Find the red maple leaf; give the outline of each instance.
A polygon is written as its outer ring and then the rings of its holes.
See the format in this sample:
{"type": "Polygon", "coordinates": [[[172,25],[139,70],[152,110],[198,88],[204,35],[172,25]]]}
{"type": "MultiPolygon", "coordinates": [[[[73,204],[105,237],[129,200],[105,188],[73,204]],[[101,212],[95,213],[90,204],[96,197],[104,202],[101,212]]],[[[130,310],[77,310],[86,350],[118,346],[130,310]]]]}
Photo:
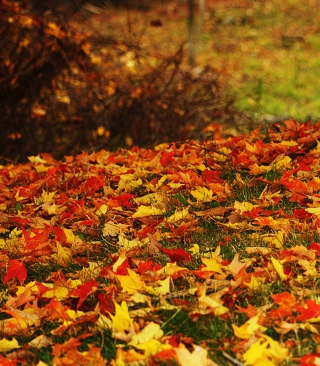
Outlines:
{"type": "Polygon", "coordinates": [[[318,365],[320,361],[320,353],[315,353],[313,354],[304,355],[301,359],[300,364],[300,366],[311,366],[318,365]]]}
{"type": "Polygon", "coordinates": [[[320,305],[314,300],[306,300],[306,306],[295,306],[294,309],[301,313],[297,316],[297,320],[302,321],[320,317],[320,305]]]}
{"type": "Polygon", "coordinates": [[[272,310],[269,312],[269,316],[273,318],[281,318],[281,319],[292,314],[292,307],[296,300],[295,296],[293,294],[286,292],[282,292],[284,293],[271,295],[270,297],[274,300],[275,304],[277,304],[280,306],[276,309],[272,310]]]}
{"type": "Polygon", "coordinates": [[[27,272],[24,263],[17,260],[10,260],[9,263],[9,267],[8,265],[6,276],[5,274],[4,281],[5,283],[12,279],[12,278],[17,277],[21,285],[23,284],[27,277],[27,272]]]}
{"type": "Polygon", "coordinates": [[[192,259],[192,255],[191,254],[186,252],[182,249],[166,249],[159,247],[160,251],[167,255],[172,263],[176,262],[180,262],[180,261],[184,262],[188,262],[192,259]]]}
{"type": "Polygon", "coordinates": [[[309,247],[309,249],[313,250],[315,251],[317,256],[320,256],[320,244],[313,242],[312,242],[309,247]]]}
{"type": "Polygon", "coordinates": [[[87,281],[83,284],[78,287],[79,288],[74,289],[70,295],[73,296],[79,297],[79,300],[77,306],[77,310],[79,309],[87,297],[88,296],[92,293],[96,291],[99,285],[100,284],[93,279],[89,280],[91,281],[87,281]]]}

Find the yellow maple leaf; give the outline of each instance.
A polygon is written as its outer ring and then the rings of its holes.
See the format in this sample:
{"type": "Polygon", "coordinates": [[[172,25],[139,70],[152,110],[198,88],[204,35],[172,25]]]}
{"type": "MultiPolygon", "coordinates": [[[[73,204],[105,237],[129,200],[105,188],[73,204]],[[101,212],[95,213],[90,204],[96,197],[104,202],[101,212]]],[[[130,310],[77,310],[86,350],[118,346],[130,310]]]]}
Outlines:
{"type": "Polygon", "coordinates": [[[287,279],[287,275],[284,274],[283,265],[282,267],[281,263],[272,256],[271,257],[271,261],[273,265],[275,270],[281,279],[283,280],[287,279]]]}
{"type": "Polygon", "coordinates": [[[153,287],[149,286],[146,286],[144,282],[139,275],[134,271],[129,268],[128,269],[128,275],[118,275],[117,277],[122,287],[124,292],[126,292],[130,295],[132,295],[136,292],[146,291],[152,293],[154,292],[153,287]]]}
{"type": "Polygon", "coordinates": [[[128,344],[132,345],[136,345],[151,341],[151,340],[156,339],[161,339],[164,334],[164,333],[159,324],[152,322],[151,322],[145,326],[140,332],[134,335],[133,336],[131,342],[128,344]]]}
{"type": "Polygon", "coordinates": [[[201,259],[202,263],[207,267],[200,269],[203,271],[211,271],[221,273],[223,273],[220,265],[215,258],[206,258],[202,257],[201,259]]]}
{"type": "Polygon", "coordinates": [[[138,209],[133,215],[132,218],[139,218],[151,216],[161,215],[165,212],[164,211],[160,209],[153,206],[149,206],[141,205],[138,209]]]}
{"type": "Polygon", "coordinates": [[[207,366],[208,364],[208,351],[204,348],[200,346],[194,346],[194,349],[191,353],[187,348],[183,347],[179,348],[175,348],[175,351],[180,364],[186,366],[207,366]]]}
{"type": "Polygon", "coordinates": [[[130,328],[133,328],[133,321],[130,317],[126,301],[122,301],[121,305],[115,303],[115,315],[109,314],[111,318],[112,322],[112,331],[114,332],[118,332],[123,333],[130,330],[130,328]]]}
{"type": "Polygon", "coordinates": [[[15,349],[20,348],[18,341],[14,338],[12,340],[8,340],[4,338],[0,340],[0,352],[7,352],[13,350],[11,349],[15,349]]]}
{"type": "Polygon", "coordinates": [[[260,166],[256,163],[254,163],[254,164],[250,166],[250,174],[256,175],[263,174],[264,174],[270,171],[273,168],[270,166],[260,166]]]}
{"type": "Polygon", "coordinates": [[[274,234],[265,234],[260,236],[260,237],[263,241],[268,243],[275,247],[275,248],[280,249],[283,247],[284,241],[284,236],[283,231],[279,230],[274,234]]]}
{"type": "Polygon", "coordinates": [[[320,217],[320,207],[311,207],[309,208],[305,208],[305,212],[306,211],[310,213],[314,214],[319,217],[320,217]]]}
{"type": "Polygon", "coordinates": [[[245,202],[241,202],[235,201],[234,206],[235,210],[241,211],[240,212],[240,214],[243,214],[243,212],[249,212],[254,208],[259,206],[257,205],[255,205],[249,202],[243,201],[245,202]]]}
{"type": "Polygon", "coordinates": [[[181,267],[175,263],[167,263],[165,266],[160,269],[161,270],[156,271],[157,274],[164,274],[164,273],[169,276],[171,276],[181,271],[188,271],[186,268],[182,267],[181,267]]]}
{"type": "Polygon", "coordinates": [[[232,326],[235,336],[242,339],[248,339],[255,334],[255,331],[260,330],[263,332],[267,329],[262,326],[263,325],[258,324],[259,318],[259,313],[248,320],[241,326],[239,327],[234,324],[232,324],[232,326]]]}
{"type": "Polygon", "coordinates": [[[175,210],[175,213],[166,219],[167,222],[171,223],[175,223],[182,220],[187,218],[187,216],[189,213],[189,207],[184,207],[182,211],[175,210]]]}
{"type": "Polygon", "coordinates": [[[199,202],[208,202],[212,201],[213,195],[213,194],[212,190],[205,187],[198,186],[190,192],[193,197],[199,202]]]}
{"type": "MultiPolygon", "coordinates": [[[[46,298],[55,298],[59,301],[61,301],[67,298],[69,293],[69,289],[64,286],[54,286],[54,287],[46,291],[42,296],[46,298]]],[[[48,286],[53,284],[46,284],[48,286]]]]}
{"type": "Polygon", "coordinates": [[[245,365],[260,366],[270,366],[277,365],[283,361],[290,359],[290,354],[288,349],[284,348],[276,341],[266,335],[262,335],[262,337],[256,342],[244,353],[243,358],[245,361],[245,365]]]}
{"type": "Polygon", "coordinates": [[[286,169],[290,169],[291,167],[291,158],[288,156],[283,156],[285,157],[279,156],[273,161],[272,166],[278,171],[282,171],[286,169]]]}
{"type": "Polygon", "coordinates": [[[171,280],[170,277],[165,278],[167,279],[162,280],[158,280],[154,286],[153,289],[155,294],[158,295],[164,295],[170,293],[170,284],[171,280]]]}
{"type": "Polygon", "coordinates": [[[72,253],[70,249],[62,246],[59,242],[56,242],[57,252],[51,255],[51,256],[55,261],[58,264],[65,267],[70,263],[72,255],[72,253]]]}
{"type": "Polygon", "coordinates": [[[253,290],[257,290],[261,288],[261,285],[265,282],[265,278],[263,277],[257,277],[253,275],[251,275],[250,283],[245,283],[247,286],[253,290]]]}

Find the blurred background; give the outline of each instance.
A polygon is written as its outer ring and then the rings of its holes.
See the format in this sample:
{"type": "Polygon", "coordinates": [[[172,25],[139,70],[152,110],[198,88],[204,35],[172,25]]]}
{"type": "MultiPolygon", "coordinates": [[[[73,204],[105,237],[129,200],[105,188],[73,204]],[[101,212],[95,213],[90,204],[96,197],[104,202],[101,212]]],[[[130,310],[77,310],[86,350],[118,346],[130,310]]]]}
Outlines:
{"type": "Polygon", "coordinates": [[[320,2],[316,0],[284,0],[280,2],[276,0],[89,0],[0,0],[0,141],[1,163],[26,160],[27,156],[47,152],[58,158],[83,151],[114,150],[135,145],[151,147],[166,141],[183,141],[187,139],[206,139],[245,133],[256,127],[290,118],[317,121],[320,114],[319,82],[320,76],[320,2]]]}

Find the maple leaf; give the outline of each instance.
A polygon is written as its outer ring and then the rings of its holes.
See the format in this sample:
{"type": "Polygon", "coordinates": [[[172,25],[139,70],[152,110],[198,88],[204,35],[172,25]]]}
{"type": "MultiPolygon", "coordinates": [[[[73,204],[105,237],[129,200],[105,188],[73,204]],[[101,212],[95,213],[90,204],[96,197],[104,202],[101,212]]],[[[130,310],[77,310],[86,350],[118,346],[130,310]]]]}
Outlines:
{"type": "MultiPolygon", "coordinates": [[[[132,338],[129,344],[130,345],[134,345],[134,346],[148,342],[152,340],[153,339],[159,339],[163,337],[164,333],[159,324],[152,322],[150,322],[138,333],[132,336],[132,338]]],[[[158,350],[157,348],[156,352],[154,351],[150,352],[153,354],[159,351],[158,350]]]]}
{"type": "Polygon", "coordinates": [[[181,348],[175,348],[175,353],[176,351],[177,358],[181,365],[188,366],[207,366],[208,364],[208,351],[204,348],[200,346],[193,346],[193,351],[191,352],[186,348],[185,347],[181,348]]]}
{"type": "Polygon", "coordinates": [[[292,314],[293,305],[295,304],[296,300],[295,296],[293,294],[286,292],[282,292],[284,293],[271,295],[270,296],[279,307],[277,309],[269,311],[269,316],[273,318],[281,318],[281,319],[292,314]]]}
{"type": "Polygon", "coordinates": [[[287,279],[287,275],[284,274],[283,266],[282,266],[280,262],[273,257],[271,255],[271,261],[273,265],[275,270],[279,276],[281,280],[285,280],[287,279]]]}
{"type": "Polygon", "coordinates": [[[187,263],[191,261],[193,256],[182,249],[167,249],[160,247],[160,251],[165,254],[170,258],[170,262],[172,263],[177,262],[183,261],[181,262],[187,263]]]}
{"type": "Polygon", "coordinates": [[[308,320],[314,322],[319,322],[320,320],[320,304],[318,304],[316,300],[306,300],[305,305],[306,306],[300,306],[298,305],[293,308],[299,312],[301,313],[295,318],[300,321],[308,320]]]}
{"type": "Polygon", "coordinates": [[[310,354],[302,356],[300,362],[300,366],[311,366],[320,365],[320,353],[312,353],[314,354],[310,354]]]}
{"type": "Polygon", "coordinates": [[[13,349],[21,348],[17,340],[14,338],[10,340],[4,338],[0,340],[0,352],[7,352],[12,350],[13,349]]]}
{"type": "Polygon", "coordinates": [[[85,300],[89,295],[93,293],[98,289],[99,285],[100,284],[93,279],[89,280],[91,281],[86,281],[85,283],[81,285],[77,288],[72,291],[69,295],[70,296],[74,296],[79,297],[79,300],[76,309],[78,310],[81,306],[85,300]]]}
{"type": "Polygon", "coordinates": [[[242,339],[248,339],[255,334],[256,331],[259,330],[263,332],[267,329],[258,323],[261,317],[258,313],[257,315],[256,315],[252,317],[241,326],[239,327],[234,324],[232,324],[232,326],[235,336],[242,339]]]}
{"type": "Polygon", "coordinates": [[[17,277],[21,285],[22,284],[23,284],[27,277],[27,272],[25,267],[25,263],[17,260],[9,260],[9,265],[7,269],[7,272],[4,278],[4,283],[6,283],[10,280],[15,277],[17,277]]]}
{"type": "Polygon", "coordinates": [[[252,344],[250,348],[243,354],[243,358],[245,361],[245,365],[260,366],[273,366],[281,362],[290,358],[290,354],[288,349],[284,348],[276,341],[266,335],[262,335],[256,342],[252,344]]]}
{"type": "Polygon", "coordinates": [[[144,217],[161,215],[165,212],[161,209],[157,208],[153,206],[149,206],[141,205],[138,209],[132,216],[132,218],[142,218],[144,217]]]}

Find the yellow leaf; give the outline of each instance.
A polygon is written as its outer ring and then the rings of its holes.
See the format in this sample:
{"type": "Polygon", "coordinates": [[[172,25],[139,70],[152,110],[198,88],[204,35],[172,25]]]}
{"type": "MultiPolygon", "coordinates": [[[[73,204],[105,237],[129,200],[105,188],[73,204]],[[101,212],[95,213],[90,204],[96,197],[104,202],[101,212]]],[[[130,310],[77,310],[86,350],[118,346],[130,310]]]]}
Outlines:
{"type": "Polygon", "coordinates": [[[153,355],[162,351],[163,351],[167,350],[171,348],[171,346],[167,344],[162,344],[159,340],[155,339],[150,339],[152,340],[135,345],[135,349],[136,348],[139,350],[143,351],[144,355],[144,356],[146,359],[153,355]]]}
{"type": "Polygon", "coordinates": [[[271,255],[271,261],[275,269],[275,270],[281,279],[283,280],[287,279],[287,275],[284,274],[283,266],[282,266],[280,262],[273,257],[271,255]]]}
{"type": "Polygon", "coordinates": [[[229,310],[228,308],[222,305],[222,301],[220,301],[220,302],[215,299],[210,297],[211,296],[201,295],[203,296],[199,297],[199,303],[202,307],[205,306],[206,308],[210,308],[215,316],[219,316],[227,313],[229,310]]]}
{"type": "Polygon", "coordinates": [[[129,314],[127,304],[124,300],[120,305],[116,303],[115,304],[115,315],[109,314],[111,318],[112,322],[112,331],[115,332],[120,332],[122,333],[131,329],[129,328],[133,328],[133,322],[129,314]]]}
{"type": "Polygon", "coordinates": [[[283,157],[285,158],[279,159],[277,157],[273,163],[273,165],[277,171],[282,171],[286,169],[290,169],[291,167],[291,158],[288,156],[283,157]]]}
{"type": "Polygon", "coordinates": [[[163,280],[159,280],[156,282],[156,286],[154,286],[154,293],[157,295],[164,295],[170,293],[170,284],[171,280],[170,277],[167,277],[167,278],[163,280]]]}
{"type": "Polygon", "coordinates": [[[213,195],[213,194],[212,190],[205,187],[204,187],[198,186],[200,187],[197,187],[190,192],[193,197],[199,202],[208,202],[212,201],[213,195]]]}
{"type": "Polygon", "coordinates": [[[234,205],[234,209],[240,211],[240,214],[244,214],[242,213],[248,211],[250,212],[254,207],[258,207],[258,205],[251,204],[250,202],[241,202],[235,201],[234,205]]]}
{"type": "Polygon", "coordinates": [[[158,193],[151,193],[144,196],[140,197],[134,199],[134,201],[140,205],[149,205],[164,201],[163,200],[163,195],[162,195],[158,193]]]}
{"type": "Polygon", "coordinates": [[[279,343],[266,335],[262,335],[262,337],[256,342],[244,353],[243,358],[245,361],[245,365],[260,366],[265,366],[277,365],[283,361],[288,360],[290,356],[289,350],[281,347],[279,343]]]}
{"type": "Polygon", "coordinates": [[[52,339],[48,337],[43,334],[41,334],[41,335],[31,340],[28,344],[32,347],[38,349],[45,347],[47,347],[53,344],[53,343],[52,339]]]}
{"type": "Polygon", "coordinates": [[[257,290],[261,288],[261,285],[265,282],[265,278],[261,277],[257,277],[253,275],[251,275],[251,279],[249,284],[247,283],[245,283],[247,286],[253,290],[257,290]]]}
{"type": "Polygon", "coordinates": [[[55,215],[60,214],[68,208],[65,206],[57,205],[53,202],[45,202],[45,203],[41,205],[41,207],[44,211],[50,215],[55,215]]]}
{"type": "Polygon", "coordinates": [[[120,232],[118,238],[118,242],[119,246],[126,250],[127,250],[133,247],[140,246],[143,244],[137,239],[134,239],[130,240],[125,237],[123,233],[124,232],[120,232]]]}
{"type": "Polygon", "coordinates": [[[320,207],[312,207],[310,208],[305,208],[305,212],[306,211],[310,213],[312,213],[319,217],[320,217],[320,207]]]}
{"type": "Polygon", "coordinates": [[[198,346],[194,346],[194,349],[192,353],[186,348],[184,347],[179,348],[175,348],[175,351],[180,365],[187,366],[207,366],[208,364],[208,358],[207,356],[208,352],[205,348],[198,346]]]}
{"type": "Polygon", "coordinates": [[[133,214],[132,218],[140,218],[145,217],[158,215],[162,215],[164,212],[164,211],[158,208],[151,206],[147,206],[141,205],[136,212],[136,213],[133,214]]]}
{"type": "Polygon", "coordinates": [[[148,342],[153,339],[160,339],[164,334],[164,333],[159,324],[152,322],[151,322],[145,326],[139,333],[134,335],[132,338],[131,342],[128,344],[133,345],[137,345],[143,343],[148,342]]]}
{"type": "Polygon", "coordinates": [[[199,253],[200,252],[200,248],[198,244],[197,245],[196,243],[192,245],[187,251],[193,254],[194,255],[199,253]]]}
{"type": "Polygon", "coordinates": [[[164,273],[169,276],[171,276],[181,271],[188,271],[186,268],[178,266],[176,263],[167,263],[167,264],[155,273],[160,274],[164,274],[164,273]]]}
{"type": "Polygon", "coordinates": [[[260,236],[261,239],[265,242],[272,244],[275,248],[280,249],[283,247],[284,240],[284,236],[283,231],[280,230],[276,232],[278,233],[272,234],[265,234],[260,236]]]}
{"type": "Polygon", "coordinates": [[[63,247],[59,242],[56,242],[57,252],[51,256],[56,262],[58,264],[65,267],[70,263],[72,256],[71,250],[68,248],[63,247]]]}
{"type": "Polygon", "coordinates": [[[152,293],[154,292],[152,287],[150,286],[146,286],[144,282],[138,274],[134,271],[129,268],[128,269],[128,275],[118,275],[117,277],[122,287],[124,292],[126,292],[130,295],[132,295],[136,292],[147,291],[152,293]]]}
{"type": "Polygon", "coordinates": [[[270,171],[273,168],[270,166],[260,166],[256,163],[254,163],[254,164],[250,166],[250,174],[256,175],[263,174],[264,174],[270,171]]]}
{"type": "Polygon", "coordinates": [[[95,213],[99,216],[105,215],[108,210],[108,206],[106,204],[102,204],[99,208],[95,213]]]}
{"type": "Polygon", "coordinates": [[[259,318],[259,314],[257,314],[244,323],[243,325],[239,327],[234,324],[232,324],[232,326],[235,336],[242,339],[248,339],[255,334],[255,331],[260,330],[263,332],[267,329],[265,328],[259,324],[258,325],[259,318]]]}
{"type": "Polygon", "coordinates": [[[308,276],[315,277],[315,278],[318,277],[319,274],[317,266],[317,259],[313,260],[299,259],[298,262],[298,264],[304,268],[305,270],[304,274],[308,276]]]}
{"type": "Polygon", "coordinates": [[[170,182],[169,181],[168,186],[173,189],[177,189],[185,185],[185,184],[182,183],[170,182]]]}
{"type": "Polygon", "coordinates": [[[61,301],[67,298],[69,293],[69,289],[64,286],[56,286],[51,289],[47,290],[42,296],[46,298],[55,298],[59,301],[61,301]]]}
{"type": "Polygon", "coordinates": [[[111,329],[112,327],[112,320],[108,317],[102,314],[101,313],[96,323],[97,327],[101,329],[111,329]]]}
{"type": "Polygon", "coordinates": [[[14,338],[12,340],[8,340],[4,338],[0,340],[0,352],[7,352],[12,350],[13,349],[20,348],[18,341],[14,338]]]}
{"type": "Polygon", "coordinates": [[[298,145],[298,143],[296,141],[292,140],[288,141],[281,141],[280,144],[285,146],[289,146],[289,147],[298,145]]]}
{"type": "Polygon", "coordinates": [[[212,258],[206,258],[202,257],[201,259],[202,263],[206,266],[206,268],[202,268],[202,271],[211,271],[221,273],[223,273],[221,269],[221,267],[219,263],[218,263],[216,259],[212,258]]]}
{"type": "Polygon", "coordinates": [[[75,236],[74,235],[73,231],[69,229],[65,228],[63,228],[64,234],[65,234],[67,239],[67,243],[71,243],[71,245],[74,241],[75,236]]]}
{"type": "Polygon", "coordinates": [[[49,202],[53,201],[53,198],[57,191],[51,192],[51,193],[43,191],[42,190],[41,198],[43,202],[49,202]]]}
{"type": "Polygon", "coordinates": [[[189,211],[189,207],[184,207],[182,211],[178,211],[176,210],[174,214],[167,218],[166,221],[170,223],[175,223],[184,219],[186,219],[187,215],[189,214],[188,209],[189,211]]]}
{"type": "Polygon", "coordinates": [[[40,163],[44,164],[47,163],[46,160],[42,159],[39,155],[35,156],[28,156],[28,160],[33,164],[35,165],[36,164],[40,164],[40,163]]]}

